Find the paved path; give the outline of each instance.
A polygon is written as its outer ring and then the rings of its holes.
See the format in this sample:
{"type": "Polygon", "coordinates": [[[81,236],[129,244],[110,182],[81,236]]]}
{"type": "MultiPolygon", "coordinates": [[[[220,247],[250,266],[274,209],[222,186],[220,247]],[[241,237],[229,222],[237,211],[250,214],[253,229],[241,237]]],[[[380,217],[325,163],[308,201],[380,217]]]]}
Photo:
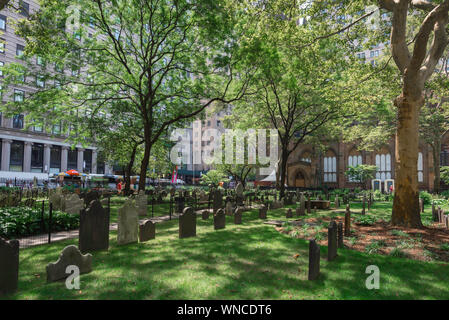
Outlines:
{"type": "MultiPolygon", "coordinates": [[[[26,248],[44,244],[48,244],[48,233],[43,235],[38,235],[19,239],[20,248],[26,248]]],[[[76,230],[64,231],[53,233],[51,235],[51,242],[55,242],[70,239],[78,238],[79,234],[79,229],[76,230]]],[[[169,215],[168,215],[151,218],[148,218],[139,220],[139,222],[143,222],[149,220],[153,221],[155,223],[159,223],[171,220],[169,215]]],[[[113,222],[110,226],[110,230],[118,230],[118,224],[113,222]]],[[[196,211],[196,214],[199,215],[205,210],[212,212],[212,209],[201,209],[201,210],[196,211]]],[[[171,216],[172,221],[179,218],[179,214],[175,213],[171,216]]],[[[252,209],[256,207],[253,205],[252,209]]]]}

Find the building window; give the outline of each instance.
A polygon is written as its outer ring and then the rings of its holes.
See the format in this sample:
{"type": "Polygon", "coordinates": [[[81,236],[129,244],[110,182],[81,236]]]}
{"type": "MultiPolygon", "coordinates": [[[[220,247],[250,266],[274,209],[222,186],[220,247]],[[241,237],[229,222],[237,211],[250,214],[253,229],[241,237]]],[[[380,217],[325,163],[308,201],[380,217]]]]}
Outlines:
{"type": "Polygon", "coordinates": [[[377,172],[376,173],[376,179],[381,179],[379,180],[383,181],[387,179],[391,179],[391,155],[389,154],[377,154],[375,159],[376,159],[377,172]]]}
{"type": "Polygon", "coordinates": [[[42,173],[43,171],[43,165],[44,145],[42,144],[34,143],[32,147],[31,158],[31,172],[42,173]]]}
{"type": "Polygon", "coordinates": [[[325,157],[324,158],[324,182],[337,182],[337,165],[336,156],[330,153],[325,157]]]}
{"type": "Polygon", "coordinates": [[[59,173],[61,169],[61,147],[59,146],[52,146],[50,150],[50,168],[49,173],[59,173]]]}
{"type": "Polygon", "coordinates": [[[14,141],[11,143],[10,162],[10,166],[9,171],[22,172],[23,170],[23,161],[24,149],[24,145],[23,141],[14,141]]]}
{"type": "Polygon", "coordinates": [[[419,151],[418,157],[418,161],[417,165],[418,171],[418,182],[422,183],[423,182],[424,182],[423,165],[423,154],[420,152],[419,151]]]}
{"type": "Polygon", "coordinates": [[[13,118],[13,128],[18,129],[23,129],[24,125],[24,116],[21,114],[17,115],[14,115],[13,118]]]}
{"type": "Polygon", "coordinates": [[[3,15],[0,15],[0,30],[6,31],[6,29],[7,17],[3,15]]]}
{"type": "Polygon", "coordinates": [[[24,51],[25,47],[23,45],[17,44],[16,47],[16,56],[20,58],[21,57],[23,56],[24,51]]]}
{"type": "Polygon", "coordinates": [[[36,64],[43,67],[46,65],[45,62],[45,61],[42,57],[38,56],[37,56],[36,60],[36,64]]]}
{"type": "Polygon", "coordinates": [[[68,157],[67,166],[68,170],[77,170],[77,158],[78,152],[77,154],[77,149],[69,149],[68,152],[68,157]]]}
{"type": "Polygon", "coordinates": [[[3,72],[4,62],[0,62],[0,77],[3,77],[3,72]]]}
{"type": "Polygon", "coordinates": [[[59,124],[54,124],[52,127],[52,133],[56,135],[59,135],[61,132],[61,125],[59,124]]]}
{"type": "Polygon", "coordinates": [[[24,91],[16,89],[14,91],[14,101],[17,102],[23,102],[24,100],[24,91]]]}
{"type": "Polygon", "coordinates": [[[44,76],[36,76],[36,86],[40,88],[44,88],[45,86],[45,81],[44,76]]]}
{"type": "Polygon", "coordinates": [[[25,2],[21,0],[19,3],[19,13],[24,16],[27,17],[29,16],[29,3],[25,2]]]}
{"type": "Polygon", "coordinates": [[[5,53],[5,43],[6,43],[5,39],[1,38],[0,39],[0,53],[5,53]]]}
{"type": "Polygon", "coordinates": [[[366,58],[365,53],[363,52],[361,53],[357,53],[357,58],[364,61],[366,58]]]}
{"type": "Polygon", "coordinates": [[[300,161],[307,162],[307,163],[311,163],[311,156],[309,152],[306,152],[302,154],[300,158],[300,161]]]}
{"type": "Polygon", "coordinates": [[[34,125],[33,127],[33,131],[36,132],[43,132],[43,128],[42,125],[38,124],[39,125],[34,125]]]}
{"type": "MultiPolygon", "coordinates": [[[[353,166],[351,167],[356,167],[363,164],[361,155],[353,154],[348,156],[348,167],[353,166]]],[[[348,181],[351,182],[361,182],[352,177],[348,177],[348,181]]]]}

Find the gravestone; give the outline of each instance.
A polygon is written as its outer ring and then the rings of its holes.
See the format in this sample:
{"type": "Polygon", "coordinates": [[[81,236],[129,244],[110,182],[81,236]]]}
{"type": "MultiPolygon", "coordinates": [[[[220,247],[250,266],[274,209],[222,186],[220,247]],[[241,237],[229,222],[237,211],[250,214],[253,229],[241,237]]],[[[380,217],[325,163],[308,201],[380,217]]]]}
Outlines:
{"type": "Polygon", "coordinates": [[[242,224],[242,212],[243,210],[239,207],[237,207],[234,212],[234,223],[237,224],[242,224]]]}
{"type": "Polygon", "coordinates": [[[183,238],[194,237],[196,236],[196,215],[192,207],[188,207],[183,210],[183,212],[179,217],[179,238],[183,238]]]}
{"type": "Polygon", "coordinates": [[[296,216],[305,216],[305,210],[304,206],[305,204],[303,201],[298,207],[297,205],[296,212],[296,216]]]}
{"type": "Polygon", "coordinates": [[[226,210],[225,208],[226,215],[231,216],[232,214],[232,204],[229,200],[227,203],[226,201],[226,210]]]}
{"type": "Polygon", "coordinates": [[[207,210],[203,210],[202,213],[202,220],[208,220],[209,218],[209,211],[207,210]]]}
{"type": "Polygon", "coordinates": [[[226,217],[224,212],[223,209],[219,209],[214,215],[214,228],[215,230],[224,229],[225,227],[226,221],[226,217]]]}
{"type": "Polygon", "coordinates": [[[315,240],[310,240],[309,245],[309,265],[308,276],[308,280],[315,280],[319,277],[320,271],[320,246],[318,245],[317,244],[315,240]]]}
{"type": "Polygon", "coordinates": [[[185,197],[181,196],[177,196],[179,197],[175,197],[175,212],[181,214],[185,208],[185,197]]]}
{"type": "Polygon", "coordinates": [[[337,225],[335,221],[333,219],[330,224],[328,228],[328,261],[330,261],[334,260],[337,256],[337,225]]]}
{"type": "Polygon", "coordinates": [[[343,229],[343,225],[340,221],[337,226],[338,232],[338,248],[344,248],[344,240],[343,229]]]}
{"type": "Polygon", "coordinates": [[[424,213],[424,208],[425,210],[424,205],[424,200],[421,198],[419,199],[420,203],[419,201],[420,207],[421,214],[422,213],[424,213]]]}
{"type": "Polygon", "coordinates": [[[128,199],[121,208],[118,209],[118,224],[117,241],[117,245],[123,245],[138,242],[139,234],[139,230],[138,209],[135,205],[135,201],[128,199]]]}
{"type": "Polygon", "coordinates": [[[82,199],[81,200],[77,194],[73,193],[65,198],[65,212],[71,214],[79,214],[84,208],[84,202],[82,199]]]}
{"type": "Polygon", "coordinates": [[[85,206],[88,206],[91,202],[95,200],[99,200],[100,198],[100,194],[99,192],[94,190],[90,190],[90,191],[86,193],[84,200],[85,204],[85,206]]]}
{"type": "Polygon", "coordinates": [[[288,208],[286,212],[286,218],[292,218],[293,217],[292,210],[291,208],[288,208]]]}
{"type": "Polygon", "coordinates": [[[348,203],[346,206],[345,218],[344,231],[344,235],[348,237],[350,236],[351,230],[351,218],[350,207],[348,203]]]}
{"type": "Polygon", "coordinates": [[[147,214],[148,197],[147,196],[143,190],[140,190],[138,195],[136,197],[136,203],[138,214],[138,216],[146,216],[147,214]]]}
{"type": "Polygon", "coordinates": [[[156,225],[151,220],[147,220],[142,223],[139,224],[139,242],[145,242],[150,240],[155,239],[155,229],[156,225]]]}
{"type": "Polygon", "coordinates": [[[79,267],[80,274],[92,272],[92,255],[90,254],[83,255],[76,246],[70,245],[64,248],[57,261],[53,263],[49,263],[46,268],[47,278],[47,282],[52,282],[64,279],[68,277],[72,273],[66,273],[67,267],[73,265],[79,267]]]}
{"type": "Polygon", "coordinates": [[[6,241],[5,239],[0,238],[0,296],[13,293],[17,290],[18,286],[19,259],[19,241],[15,240],[6,241]]]}
{"type": "Polygon", "coordinates": [[[235,190],[237,206],[241,206],[243,205],[243,201],[244,197],[243,196],[244,188],[242,183],[240,181],[236,186],[235,190]]]}
{"type": "Polygon", "coordinates": [[[58,193],[54,193],[50,195],[49,200],[52,205],[53,210],[58,210],[56,211],[63,210],[64,210],[63,203],[63,198],[62,194],[58,193]]]}
{"type": "Polygon", "coordinates": [[[79,240],[79,248],[82,253],[85,253],[100,250],[108,250],[109,244],[109,224],[110,218],[108,210],[102,207],[100,201],[97,200],[92,202],[88,208],[81,211],[80,217],[79,240]]]}
{"type": "Polygon", "coordinates": [[[213,214],[215,214],[218,210],[222,208],[222,195],[220,191],[220,190],[216,189],[218,190],[213,191],[213,214]]]}
{"type": "Polygon", "coordinates": [[[335,207],[338,208],[339,208],[340,204],[339,205],[339,200],[338,193],[335,198],[335,207]]]}
{"type": "Polygon", "coordinates": [[[437,211],[435,207],[435,203],[433,201],[432,203],[432,218],[433,222],[436,222],[438,217],[437,216],[437,211]]]}
{"type": "Polygon", "coordinates": [[[264,205],[260,208],[259,209],[259,218],[262,219],[266,219],[267,217],[267,210],[268,210],[266,205],[264,205]]]}

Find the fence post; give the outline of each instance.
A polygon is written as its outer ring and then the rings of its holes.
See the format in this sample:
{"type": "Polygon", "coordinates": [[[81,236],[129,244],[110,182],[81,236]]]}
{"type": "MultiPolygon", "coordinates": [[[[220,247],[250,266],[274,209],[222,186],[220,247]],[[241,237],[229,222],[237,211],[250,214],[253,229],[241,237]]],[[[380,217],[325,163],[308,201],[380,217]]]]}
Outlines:
{"type": "Polygon", "coordinates": [[[48,228],[48,243],[51,243],[51,238],[52,222],[53,205],[50,201],[49,211],[49,215],[48,228]]]}

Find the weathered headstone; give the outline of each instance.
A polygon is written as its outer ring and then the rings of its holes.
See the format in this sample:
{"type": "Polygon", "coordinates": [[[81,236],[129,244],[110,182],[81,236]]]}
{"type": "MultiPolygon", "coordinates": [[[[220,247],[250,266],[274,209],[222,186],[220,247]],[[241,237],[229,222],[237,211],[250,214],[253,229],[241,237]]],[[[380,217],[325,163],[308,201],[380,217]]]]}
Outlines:
{"type": "Polygon", "coordinates": [[[79,214],[84,208],[84,200],[80,199],[78,195],[74,193],[73,193],[66,197],[65,200],[65,212],[69,213],[70,214],[79,214]]]}
{"type": "Polygon", "coordinates": [[[262,219],[266,219],[267,217],[267,210],[268,210],[266,206],[267,205],[263,205],[260,209],[259,207],[259,218],[262,219]]]}
{"type": "Polygon", "coordinates": [[[305,203],[301,203],[298,207],[297,205],[296,212],[296,216],[305,216],[305,209],[304,207],[305,203]]]}
{"type": "Polygon", "coordinates": [[[13,293],[17,290],[18,286],[19,257],[19,241],[13,240],[7,241],[1,238],[0,239],[0,296],[13,293]]]}
{"type": "Polygon", "coordinates": [[[136,203],[138,214],[138,216],[146,216],[147,214],[148,197],[147,196],[143,190],[140,190],[139,193],[136,198],[136,203]]]}
{"type": "Polygon", "coordinates": [[[242,212],[243,210],[239,207],[237,207],[234,212],[234,223],[237,224],[242,224],[242,212]]]}
{"type": "Polygon", "coordinates": [[[145,242],[150,240],[155,239],[155,231],[156,225],[150,220],[143,221],[145,222],[139,224],[139,242],[145,242]]]}
{"type": "Polygon", "coordinates": [[[118,209],[118,220],[117,245],[123,245],[138,242],[139,232],[138,207],[137,209],[133,200],[129,199],[124,204],[124,206],[118,209]]]}
{"type": "Polygon", "coordinates": [[[421,198],[419,199],[420,203],[419,201],[420,207],[421,214],[422,213],[424,213],[424,208],[425,210],[424,205],[424,200],[421,198]]]}
{"type": "Polygon", "coordinates": [[[291,208],[288,208],[286,212],[286,218],[292,218],[293,217],[292,210],[291,208]]]}
{"type": "Polygon", "coordinates": [[[226,205],[225,209],[226,215],[231,216],[232,214],[232,204],[229,200],[227,203],[226,201],[226,205]]]}
{"type": "Polygon", "coordinates": [[[179,197],[175,197],[175,212],[180,214],[181,213],[182,213],[185,207],[185,197],[181,196],[177,196],[179,197]]]}
{"type": "Polygon", "coordinates": [[[93,201],[87,209],[81,211],[80,217],[79,240],[79,248],[82,253],[92,252],[99,250],[107,250],[109,246],[109,223],[110,219],[108,210],[102,207],[100,201],[93,201]]]}
{"type": "Polygon", "coordinates": [[[337,226],[338,232],[338,248],[344,248],[344,238],[343,229],[343,225],[340,221],[337,226]]]}
{"type": "Polygon", "coordinates": [[[310,195],[308,196],[307,205],[307,212],[309,215],[312,211],[310,210],[312,209],[311,206],[312,206],[311,199],[310,195]]]}
{"type": "Polygon", "coordinates": [[[337,226],[336,221],[332,220],[328,228],[328,261],[330,261],[334,260],[337,256],[337,226]]]}
{"type": "Polygon", "coordinates": [[[72,272],[67,273],[67,267],[73,265],[79,267],[80,274],[92,272],[92,255],[90,254],[83,255],[77,247],[73,245],[71,245],[64,248],[58,259],[55,263],[51,263],[47,265],[46,269],[47,277],[47,282],[51,282],[61,280],[67,278],[72,272]]]}
{"type": "Polygon", "coordinates": [[[53,210],[64,210],[63,205],[64,198],[63,198],[62,194],[58,193],[52,193],[49,198],[49,202],[53,204],[52,205],[53,210]]]}
{"type": "Polygon", "coordinates": [[[318,245],[317,244],[315,240],[310,240],[309,245],[309,265],[308,276],[308,280],[315,280],[319,277],[320,271],[320,246],[318,245]]]}
{"type": "Polygon", "coordinates": [[[194,237],[196,236],[196,215],[192,207],[187,207],[179,217],[179,238],[183,238],[194,237]]]}
{"type": "Polygon", "coordinates": [[[433,201],[432,203],[432,218],[433,222],[436,222],[438,217],[437,216],[437,211],[435,207],[435,203],[433,201]]]}
{"type": "Polygon", "coordinates": [[[335,198],[335,207],[338,208],[339,208],[340,205],[339,200],[338,193],[335,198]]]}
{"type": "Polygon", "coordinates": [[[209,218],[209,211],[207,210],[203,210],[202,213],[202,220],[208,220],[209,218]]]}
{"type": "Polygon", "coordinates": [[[344,229],[344,235],[348,237],[350,236],[351,232],[351,218],[350,207],[348,203],[346,206],[345,218],[344,229]]]}
{"type": "Polygon", "coordinates": [[[214,228],[215,230],[224,229],[225,227],[226,221],[226,217],[224,212],[223,209],[219,209],[214,215],[214,228]]]}
{"type": "Polygon", "coordinates": [[[89,190],[91,191],[87,192],[84,199],[85,205],[86,206],[90,205],[91,202],[95,200],[99,200],[100,198],[100,193],[98,191],[94,190],[89,190]]]}
{"type": "Polygon", "coordinates": [[[215,214],[218,210],[222,208],[222,195],[220,191],[218,189],[213,192],[213,214],[215,214]]]}

